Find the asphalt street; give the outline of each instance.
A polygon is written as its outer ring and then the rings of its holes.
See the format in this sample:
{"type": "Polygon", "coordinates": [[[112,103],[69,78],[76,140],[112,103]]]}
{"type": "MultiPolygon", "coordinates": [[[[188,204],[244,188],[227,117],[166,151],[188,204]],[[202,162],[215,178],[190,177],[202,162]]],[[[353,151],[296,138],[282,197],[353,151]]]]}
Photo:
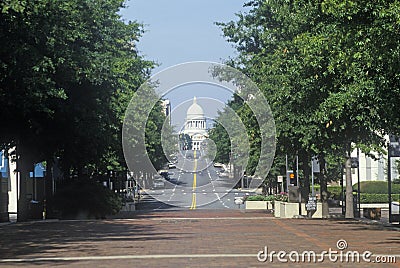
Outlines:
{"type": "Polygon", "coordinates": [[[233,189],[237,181],[232,178],[224,177],[219,177],[217,172],[221,170],[220,168],[215,168],[212,163],[202,151],[184,151],[178,157],[176,168],[169,169],[170,175],[170,179],[165,181],[165,187],[149,189],[145,189],[146,198],[142,199],[142,203],[138,206],[143,209],[166,209],[170,208],[179,209],[239,209],[239,207],[234,201],[236,197],[240,197],[246,195],[246,193],[235,189],[233,189]]]}

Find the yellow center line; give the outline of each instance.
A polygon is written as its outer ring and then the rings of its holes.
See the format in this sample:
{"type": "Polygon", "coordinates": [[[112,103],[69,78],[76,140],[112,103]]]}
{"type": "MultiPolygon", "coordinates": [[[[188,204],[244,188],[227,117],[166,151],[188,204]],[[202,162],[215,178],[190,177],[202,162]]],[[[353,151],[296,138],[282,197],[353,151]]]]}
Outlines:
{"type": "Polygon", "coordinates": [[[196,151],[194,151],[194,169],[193,180],[193,184],[192,191],[193,189],[192,198],[192,203],[190,209],[196,209],[196,193],[194,192],[196,188],[197,173],[196,175],[197,166],[196,151]]]}

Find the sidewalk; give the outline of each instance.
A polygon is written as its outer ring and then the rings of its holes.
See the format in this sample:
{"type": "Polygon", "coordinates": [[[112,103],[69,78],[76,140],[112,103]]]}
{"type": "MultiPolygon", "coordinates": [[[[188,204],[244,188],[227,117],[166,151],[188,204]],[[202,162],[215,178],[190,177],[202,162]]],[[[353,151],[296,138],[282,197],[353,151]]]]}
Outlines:
{"type": "MultiPolygon", "coordinates": [[[[335,219],[328,220],[288,219],[276,219],[263,211],[253,212],[238,210],[178,210],[174,211],[154,211],[143,213],[132,219],[45,222],[31,225],[15,224],[1,227],[2,243],[0,250],[0,266],[11,267],[18,265],[33,267],[131,267],[141,266],[146,267],[307,267],[370,267],[372,263],[334,263],[327,259],[322,263],[309,263],[279,262],[275,254],[273,262],[259,262],[256,254],[267,247],[269,252],[314,251],[318,253],[331,249],[338,250],[338,241],[345,243],[351,251],[363,252],[367,250],[376,255],[395,255],[400,259],[399,233],[374,225],[367,225],[355,220],[335,219]]],[[[398,267],[395,263],[376,267],[398,267]]]]}
{"type": "MultiPolygon", "coordinates": [[[[356,220],[361,222],[365,224],[374,225],[380,225],[384,227],[395,228],[400,230],[400,224],[396,223],[389,223],[389,217],[388,213],[389,213],[388,209],[382,209],[381,212],[381,216],[380,220],[374,220],[363,217],[362,212],[361,210],[361,217],[359,218],[355,218],[356,220]]],[[[339,218],[344,218],[340,207],[336,208],[330,208],[330,215],[336,216],[339,218]]]]}

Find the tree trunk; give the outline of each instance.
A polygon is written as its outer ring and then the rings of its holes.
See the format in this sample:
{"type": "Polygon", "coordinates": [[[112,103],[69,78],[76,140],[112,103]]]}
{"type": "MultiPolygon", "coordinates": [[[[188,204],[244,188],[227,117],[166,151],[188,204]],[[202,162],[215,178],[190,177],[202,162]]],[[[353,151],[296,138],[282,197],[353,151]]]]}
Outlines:
{"type": "Polygon", "coordinates": [[[324,156],[321,155],[319,158],[320,172],[318,176],[319,176],[320,186],[320,191],[322,207],[322,217],[325,218],[329,216],[328,196],[327,185],[326,173],[325,164],[326,166],[324,156]]]}
{"type": "Polygon", "coordinates": [[[302,168],[304,177],[304,186],[302,190],[302,196],[303,202],[307,202],[310,192],[310,179],[311,169],[309,165],[309,162],[311,158],[307,155],[304,155],[301,160],[302,164],[302,168]]]}
{"type": "Polygon", "coordinates": [[[351,160],[350,153],[351,155],[350,148],[346,156],[345,168],[346,178],[346,207],[345,218],[354,218],[354,217],[353,196],[351,170],[351,160]]]}

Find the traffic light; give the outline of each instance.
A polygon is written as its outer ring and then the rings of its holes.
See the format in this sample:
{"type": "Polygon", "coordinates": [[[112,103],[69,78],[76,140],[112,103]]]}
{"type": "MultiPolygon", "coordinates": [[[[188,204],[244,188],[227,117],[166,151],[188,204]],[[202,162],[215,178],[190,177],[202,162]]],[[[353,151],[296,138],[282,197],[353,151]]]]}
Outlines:
{"type": "Polygon", "coordinates": [[[294,171],[290,170],[288,171],[287,172],[287,177],[290,184],[291,185],[292,185],[296,186],[297,184],[296,176],[295,175],[294,171]]]}

